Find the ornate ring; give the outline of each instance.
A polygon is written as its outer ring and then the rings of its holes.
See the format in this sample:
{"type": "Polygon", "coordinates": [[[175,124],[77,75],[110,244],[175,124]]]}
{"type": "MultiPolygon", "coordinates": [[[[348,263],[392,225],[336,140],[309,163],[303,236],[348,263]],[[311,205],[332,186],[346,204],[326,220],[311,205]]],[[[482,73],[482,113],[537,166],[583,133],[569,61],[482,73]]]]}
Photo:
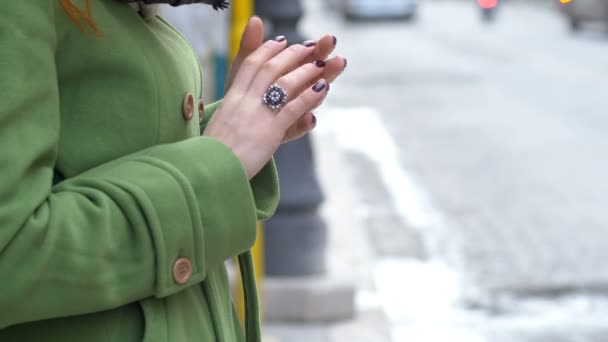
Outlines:
{"type": "Polygon", "coordinates": [[[274,110],[278,110],[282,108],[287,102],[288,94],[283,88],[276,84],[272,84],[264,94],[263,98],[263,102],[269,107],[274,110]]]}

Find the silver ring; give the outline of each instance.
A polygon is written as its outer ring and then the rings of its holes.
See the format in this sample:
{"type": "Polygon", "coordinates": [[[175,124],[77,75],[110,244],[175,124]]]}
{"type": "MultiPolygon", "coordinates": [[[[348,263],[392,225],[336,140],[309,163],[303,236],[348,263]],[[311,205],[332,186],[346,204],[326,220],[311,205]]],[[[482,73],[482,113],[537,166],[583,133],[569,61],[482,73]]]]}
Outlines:
{"type": "Polygon", "coordinates": [[[269,107],[274,110],[278,110],[282,108],[287,102],[288,94],[283,88],[276,84],[272,84],[264,94],[263,98],[263,102],[269,107]]]}

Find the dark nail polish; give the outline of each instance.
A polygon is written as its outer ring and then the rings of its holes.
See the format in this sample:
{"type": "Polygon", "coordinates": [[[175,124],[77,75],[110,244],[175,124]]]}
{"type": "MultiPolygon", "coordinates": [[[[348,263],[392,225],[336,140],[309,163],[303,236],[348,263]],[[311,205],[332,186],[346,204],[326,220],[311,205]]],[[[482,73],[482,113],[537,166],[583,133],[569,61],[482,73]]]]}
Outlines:
{"type": "Polygon", "coordinates": [[[275,38],[273,39],[278,42],[282,42],[286,40],[286,37],[282,35],[279,36],[278,36],[275,38]]]}
{"type": "Polygon", "coordinates": [[[322,60],[318,60],[314,62],[313,62],[316,66],[321,68],[326,66],[326,62],[322,60]]]}
{"type": "Polygon", "coordinates": [[[323,90],[327,87],[327,83],[326,82],[321,80],[322,81],[319,81],[312,87],[313,91],[317,92],[321,92],[323,90]]]}
{"type": "Polygon", "coordinates": [[[333,41],[333,46],[335,47],[337,44],[337,38],[336,37],[332,35],[333,41]]]}
{"type": "Polygon", "coordinates": [[[313,127],[315,127],[317,123],[317,118],[313,113],[312,116],[312,123],[313,127]]]}
{"type": "Polygon", "coordinates": [[[316,42],[312,40],[308,40],[302,43],[305,47],[312,47],[316,45],[316,42]]]}
{"type": "Polygon", "coordinates": [[[346,58],[344,58],[344,67],[345,69],[348,63],[346,58]]]}

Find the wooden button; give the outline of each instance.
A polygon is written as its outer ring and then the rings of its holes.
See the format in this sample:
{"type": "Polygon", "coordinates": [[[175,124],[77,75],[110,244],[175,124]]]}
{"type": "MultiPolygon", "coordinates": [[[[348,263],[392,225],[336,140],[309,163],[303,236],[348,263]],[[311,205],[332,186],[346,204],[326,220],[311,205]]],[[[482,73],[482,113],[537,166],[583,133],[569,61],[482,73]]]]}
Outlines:
{"type": "Polygon", "coordinates": [[[183,116],[186,121],[188,121],[192,119],[194,112],[194,98],[192,94],[190,93],[186,93],[183,103],[183,116]]]}
{"type": "Polygon", "coordinates": [[[192,274],[192,264],[188,258],[183,257],[178,259],[177,259],[173,266],[172,272],[174,281],[178,284],[182,285],[188,282],[192,274]]]}
{"type": "Polygon", "coordinates": [[[204,120],[204,104],[202,99],[200,99],[198,104],[199,120],[199,124],[202,124],[204,120]]]}

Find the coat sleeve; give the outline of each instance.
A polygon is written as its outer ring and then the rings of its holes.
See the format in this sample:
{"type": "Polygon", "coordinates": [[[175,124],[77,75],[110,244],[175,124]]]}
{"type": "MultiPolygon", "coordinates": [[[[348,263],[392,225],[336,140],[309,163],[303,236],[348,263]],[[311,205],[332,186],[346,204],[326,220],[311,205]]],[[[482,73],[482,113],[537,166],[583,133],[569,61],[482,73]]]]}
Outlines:
{"type": "MultiPolygon", "coordinates": [[[[176,143],[157,146],[104,164],[53,186],[52,180],[60,129],[59,89],[55,64],[56,35],[54,21],[56,0],[8,1],[0,13],[0,215],[0,329],[19,323],[111,309],[149,296],[166,297],[203,280],[207,269],[249,248],[255,239],[256,221],[256,202],[265,207],[257,212],[261,217],[275,209],[277,198],[276,189],[254,195],[257,187],[249,183],[240,161],[226,146],[211,138],[199,137],[176,143]],[[172,277],[172,267],[179,257],[189,258],[193,267],[192,276],[186,284],[177,284],[172,277]]],[[[276,188],[276,179],[265,185],[276,188]]]]}
{"type": "MultiPolygon", "coordinates": [[[[250,183],[253,191],[257,212],[256,212],[258,220],[267,220],[273,215],[277,207],[279,198],[279,190],[278,175],[275,162],[273,157],[263,168],[257,175],[252,178],[250,183]]],[[[206,126],[217,109],[221,106],[222,100],[219,100],[205,106],[204,111],[204,119],[200,127],[201,134],[203,132],[206,126]]]]}

